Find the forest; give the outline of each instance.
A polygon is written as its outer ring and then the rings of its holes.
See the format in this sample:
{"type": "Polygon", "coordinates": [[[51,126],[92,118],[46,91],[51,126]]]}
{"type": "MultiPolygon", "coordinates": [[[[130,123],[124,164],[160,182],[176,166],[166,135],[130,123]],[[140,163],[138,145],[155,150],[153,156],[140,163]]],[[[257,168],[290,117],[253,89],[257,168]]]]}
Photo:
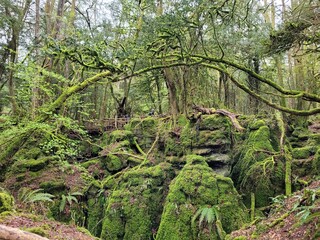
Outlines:
{"type": "Polygon", "coordinates": [[[320,239],[320,4],[318,0],[80,0],[0,0],[0,239],[62,239],[111,239],[201,240],[290,239],[320,239]]]}

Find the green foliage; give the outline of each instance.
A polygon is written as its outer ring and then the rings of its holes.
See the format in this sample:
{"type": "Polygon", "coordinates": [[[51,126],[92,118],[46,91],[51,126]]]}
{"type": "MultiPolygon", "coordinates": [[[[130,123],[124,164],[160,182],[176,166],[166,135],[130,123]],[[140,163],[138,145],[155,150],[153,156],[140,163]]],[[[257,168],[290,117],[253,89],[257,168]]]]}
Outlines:
{"type": "MultiPolygon", "coordinates": [[[[219,239],[223,240],[226,234],[221,225],[221,222],[219,214],[220,209],[219,206],[213,206],[211,207],[205,207],[198,209],[198,210],[193,217],[191,222],[193,226],[194,226],[197,219],[199,218],[199,227],[201,230],[201,225],[207,225],[210,233],[211,233],[212,229],[212,227],[214,227],[218,234],[219,239]]],[[[194,239],[198,238],[194,235],[194,239]]],[[[200,232],[199,235],[197,236],[200,236],[200,232]]]]}
{"type": "Polygon", "coordinates": [[[39,235],[43,237],[47,237],[49,236],[48,231],[51,228],[47,225],[41,225],[43,226],[33,227],[23,229],[25,230],[25,231],[33,233],[39,235]]]}
{"type": "Polygon", "coordinates": [[[309,188],[305,189],[304,188],[303,195],[297,195],[298,200],[294,206],[293,205],[292,211],[298,211],[295,215],[299,217],[299,223],[302,224],[307,223],[313,220],[314,218],[319,217],[318,206],[315,205],[316,201],[320,200],[320,190],[319,188],[313,189],[307,189],[309,188]]]}
{"type": "Polygon", "coordinates": [[[0,188],[0,213],[8,211],[12,211],[13,210],[14,202],[14,198],[8,193],[0,188]]]}
{"type": "Polygon", "coordinates": [[[80,196],[84,195],[83,194],[79,192],[72,192],[74,193],[69,193],[66,195],[63,194],[61,197],[59,208],[59,211],[62,212],[64,211],[67,205],[68,203],[69,207],[71,207],[73,202],[76,203],[78,203],[78,199],[75,197],[80,196]]]}
{"type": "Polygon", "coordinates": [[[33,190],[28,188],[21,188],[19,191],[18,195],[18,199],[21,203],[26,204],[31,204],[37,202],[53,202],[53,200],[54,196],[48,193],[42,193],[43,189],[37,189],[33,190]]]}

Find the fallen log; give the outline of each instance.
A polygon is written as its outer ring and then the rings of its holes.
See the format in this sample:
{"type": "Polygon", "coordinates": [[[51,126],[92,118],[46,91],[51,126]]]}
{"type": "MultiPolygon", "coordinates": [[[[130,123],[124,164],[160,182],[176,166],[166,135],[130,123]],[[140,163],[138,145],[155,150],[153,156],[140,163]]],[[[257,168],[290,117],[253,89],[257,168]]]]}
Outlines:
{"type": "Polygon", "coordinates": [[[50,240],[47,238],[43,237],[36,234],[21,230],[17,228],[13,228],[5,225],[1,225],[0,223],[0,240],[19,240],[23,239],[24,240],[50,240]]]}
{"type": "Polygon", "coordinates": [[[197,105],[193,106],[193,109],[201,113],[202,114],[208,114],[206,115],[214,114],[218,114],[226,116],[231,120],[232,124],[235,128],[236,130],[240,131],[240,132],[244,130],[244,129],[240,124],[237,119],[238,114],[233,113],[223,109],[203,108],[205,107],[195,106],[197,105]]]}

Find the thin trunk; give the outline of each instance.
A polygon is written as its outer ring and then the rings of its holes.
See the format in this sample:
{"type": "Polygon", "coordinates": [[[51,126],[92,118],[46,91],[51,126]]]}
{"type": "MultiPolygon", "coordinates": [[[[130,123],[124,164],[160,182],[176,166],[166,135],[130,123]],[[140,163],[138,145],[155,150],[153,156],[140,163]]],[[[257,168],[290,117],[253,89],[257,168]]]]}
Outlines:
{"type": "Polygon", "coordinates": [[[161,97],[162,99],[161,92],[161,84],[158,74],[155,79],[157,91],[157,99],[158,113],[161,115],[163,112],[162,108],[162,104],[161,97]]]}
{"type": "MultiPolygon", "coordinates": [[[[36,115],[36,110],[39,106],[39,86],[38,77],[37,75],[34,79],[32,91],[32,102],[31,115],[32,119],[35,119],[36,115]]],[[[40,0],[36,0],[36,8],[35,35],[35,43],[36,47],[35,54],[36,60],[38,60],[39,50],[38,52],[39,44],[38,46],[39,42],[40,22],[40,0]]]]}
{"type": "Polygon", "coordinates": [[[57,14],[57,18],[55,23],[54,32],[54,36],[56,39],[60,39],[62,36],[61,30],[62,26],[62,18],[64,11],[65,0],[60,0],[58,1],[57,14]]]}
{"type": "Polygon", "coordinates": [[[176,82],[175,84],[173,74],[170,72],[173,70],[167,68],[163,70],[166,84],[168,90],[168,94],[170,109],[170,111],[174,121],[174,123],[176,119],[179,112],[177,96],[176,82]]]}
{"type": "Polygon", "coordinates": [[[163,13],[163,0],[157,0],[157,16],[161,16],[163,13]]]}
{"type": "MultiPolygon", "coordinates": [[[[249,96],[249,107],[250,111],[254,114],[257,114],[259,111],[259,100],[251,96],[249,96]]],[[[259,81],[255,78],[251,76],[248,76],[249,88],[250,89],[255,92],[259,92],[260,90],[260,81],[259,81]]],[[[249,62],[249,66],[251,66],[256,73],[259,74],[260,70],[260,68],[259,59],[256,57],[249,62]]]]}
{"type": "Polygon", "coordinates": [[[104,91],[100,107],[99,116],[99,120],[103,120],[106,116],[106,112],[107,100],[108,100],[107,96],[108,88],[108,84],[104,87],[104,91]]]}

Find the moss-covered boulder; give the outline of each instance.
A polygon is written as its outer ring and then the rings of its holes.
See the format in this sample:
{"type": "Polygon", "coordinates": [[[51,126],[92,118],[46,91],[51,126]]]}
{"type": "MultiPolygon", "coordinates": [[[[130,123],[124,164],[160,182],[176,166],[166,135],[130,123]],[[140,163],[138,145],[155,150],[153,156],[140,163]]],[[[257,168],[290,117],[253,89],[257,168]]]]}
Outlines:
{"type": "Polygon", "coordinates": [[[231,126],[231,123],[228,117],[220,115],[214,114],[212,115],[204,115],[199,123],[199,130],[219,130],[223,131],[225,130],[229,131],[231,126]]]}
{"type": "Polygon", "coordinates": [[[133,141],[134,136],[132,131],[126,130],[116,130],[111,132],[107,140],[107,144],[116,143],[114,142],[128,141],[130,143],[134,142],[133,141]]]}
{"type": "Polygon", "coordinates": [[[283,190],[284,168],[283,160],[280,158],[276,158],[276,154],[272,142],[270,134],[270,130],[263,120],[259,120],[249,125],[249,131],[247,139],[245,140],[237,153],[234,157],[234,162],[231,173],[231,177],[234,181],[236,186],[241,192],[245,194],[244,200],[248,206],[250,203],[250,197],[251,193],[255,193],[256,199],[256,206],[260,207],[268,205],[270,201],[270,198],[277,194],[281,194],[283,190]]]}
{"type": "Polygon", "coordinates": [[[0,213],[7,211],[11,211],[13,210],[14,202],[14,198],[8,193],[7,192],[0,189],[0,213]]]}
{"type": "Polygon", "coordinates": [[[105,207],[105,213],[103,219],[101,238],[114,240],[119,239],[151,239],[153,234],[159,223],[159,217],[162,211],[162,198],[167,189],[167,184],[174,175],[171,165],[167,163],[162,163],[153,167],[144,167],[132,169],[122,174],[119,179],[112,177],[107,178],[103,184],[106,189],[107,201],[105,207]]]}
{"type": "Polygon", "coordinates": [[[234,187],[231,179],[218,175],[208,166],[203,157],[190,154],[187,158],[187,163],[176,178],[171,182],[169,192],[166,198],[160,224],[156,238],[158,240],[164,240],[169,239],[173,240],[205,239],[219,239],[220,235],[238,228],[248,220],[246,210],[240,199],[240,197],[234,187]],[[206,222],[211,219],[204,219],[199,225],[199,220],[196,215],[198,211],[205,211],[205,209],[214,209],[218,211],[211,211],[214,221],[210,222],[212,229],[206,222]]]}
{"type": "Polygon", "coordinates": [[[44,168],[48,165],[49,161],[54,161],[58,160],[58,158],[46,157],[42,157],[38,159],[25,159],[19,160],[17,161],[13,164],[12,169],[14,172],[19,173],[29,171],[36,172],[44,168]]]}
{"type": "Polygon", "coordinates": [[[102,226],[102,222],[104,211],[104,207],[106,198],[104,194],[103,195],[103,190],[100,182],[98,181],[93,181],[91,185],[88,189],[86,193],[87,203],[87,228],[91,234],[97,237],[101,235],[102,226]]]}
{"type": "Polygon", "coordinates": [[[105,156],[100,158],[103,166],[104,166],[106,170],[112,172],[116,172],[123,168],[127,166],[127,156],[119,156],[112,154],[108,154],[105,156]]]}
{"type": "Polygon", "coordinates": [[[146,117],[148,118],[140,119],[132,119],[128,125],[125,128],[133,132],[135,137],[137,137],[137,142],[141,148],[145,151],[149,149],[152,145],[156,137],[158,131],[159,123],[160,119],[153,117],[146,117]]]}

